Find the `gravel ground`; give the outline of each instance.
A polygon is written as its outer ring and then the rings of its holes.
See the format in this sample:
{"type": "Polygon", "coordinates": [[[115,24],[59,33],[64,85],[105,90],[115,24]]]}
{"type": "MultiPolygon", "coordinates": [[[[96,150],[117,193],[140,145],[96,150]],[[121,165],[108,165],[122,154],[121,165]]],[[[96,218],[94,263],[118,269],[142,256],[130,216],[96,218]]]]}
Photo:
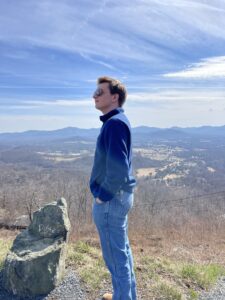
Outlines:
{"type": "MultiPolygon", "coordinates": [[[[0,271],[0,300],[87,300],[93,298],[88,296],[88,290],[84,290],[81,286],[79,279],[73,270],[67,270],[67,273],[63,282],[50,293],[48,295],[39,297],[29,298],[23,298],[11,295],[2,287],[2,274],[0,271]]],[[[211,291],[207,292],[203,292],[199,298],[199,300],[225,300],[225,276],[218,281],[216,285],[211,291]]],[[[99,298],[95,298],[97,300],[101,299],[100,295],[104,294],[106,291],[110,292],[110,289],[106,289],[109,284],[107,282],[104,290],[99,291],[99,298]]],[[[137,298],[143,300],[151,300],[149,299],[143,299],[137,298]]]]}
{"type": "Polygon", "coordinates": [[[55,288],[52,292],[45,296],[39,297],[27,298],[23,298],[11,295],[6,291],[4,289],[2,286],[2,273],[0,273],[0,300],[65,300],[87,300],[88,298],[86,295],[86,291],[82,290],[79,280],[74,271],[70,270],[68,270],[64,280],[63,281],[59,286],[55,288]]]}
{"type": "Polygon", "coordinates": [[[225,300],[225,276],[218,281],[216,285],[211,291],[202,293],[200,297],[199,296],[199,300],[225,300]]]}

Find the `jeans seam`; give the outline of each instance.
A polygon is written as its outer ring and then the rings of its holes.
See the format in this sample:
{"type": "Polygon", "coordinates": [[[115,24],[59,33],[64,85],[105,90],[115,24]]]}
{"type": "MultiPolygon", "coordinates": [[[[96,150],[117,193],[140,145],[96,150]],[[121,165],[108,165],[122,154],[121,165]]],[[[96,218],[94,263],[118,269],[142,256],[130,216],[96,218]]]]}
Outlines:
{"type": "MultiPolygon", "coordinates": [[[[111,256],[113,261],[114,271],[115,269],[115,274],[117,275],[116,277],[118,278],[118,274],[117,267],[115,261],[115,260],[112,249],[110,234],[110,231],[108,231],[109,235],[108,234],[109,239],[109,243],[111,256]]],[[[121,284],[122,283],[117,281],[118,286],[120,287],[120,292],[122,289],[121,284]]],[[[121,295],[120,293],[120,297],[121,299],[121,295]]],[[[108,226],[108,223],[107,224],[108,226]]]]}
{"type": "MultiPolygon", "coordinates": [[[[110,231],[109,228],[109,224],[108,220],[109,214],[107,214],[107,227],[109,243],[110,255],[111,253],[110,257],[111,255],[113,265],[115,272],[116,276],[117,275],[116,277],[118,278],[118,274],[116,265],[115,261],[116,261],[112,250],[111,237],[110,231]]],[[[120,292],[121,290],[121,283],[119,282],[116,283],[120,286],[120,292]]]]}
{"type": "Polygon", "coordinates": [[[130,254],[127,247],[125,253],[128,259],[128,266],[129,272],[125,274],[122,267],[124,266],[123,260],[118,260],[119,250],[122,249],[117,242],[120,243],[121,239],[126,238],[126,242],[129,247],[127,215],[122,217],[122,212],[123,208],[119,202],[119,197],[116,197],[110,201],[101,207],[101,205],[96,204],[96,210],[94,207],[95,220],[97,228],[101,239],[103,256],[107,267],[111,273],[112,278],[113,290],[113,300],[122,300],[129,299],[136,300],[135,292],[136,294],[136,281],[134,272],[132,264],[129,255],[133,255],[131,251],[130,254]],[[117,236],[117,230],[122,230],[126,224],[127,228],[126,229],[126,236],[117,236]],[[114,222],[117,227],[114,229],[114,222]],[[123,275],[125,280],[123,283],[123,275]],[[134,278],[132,275],[133,272],[134,278]],[[121,282],[120,277],[122,280],[121,282]]]}

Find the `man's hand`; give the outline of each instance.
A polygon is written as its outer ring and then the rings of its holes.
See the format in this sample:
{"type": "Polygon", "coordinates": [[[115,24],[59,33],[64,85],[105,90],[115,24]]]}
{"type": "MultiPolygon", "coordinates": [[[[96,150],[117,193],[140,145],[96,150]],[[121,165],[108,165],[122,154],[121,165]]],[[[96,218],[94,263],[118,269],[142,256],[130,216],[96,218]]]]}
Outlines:
{"type": "Polygon", "coordinates": [[[98,198],[96,198],[96,203],[101,204],[105,203],[103,202],[105,201],[102,201],[98,198]]]}

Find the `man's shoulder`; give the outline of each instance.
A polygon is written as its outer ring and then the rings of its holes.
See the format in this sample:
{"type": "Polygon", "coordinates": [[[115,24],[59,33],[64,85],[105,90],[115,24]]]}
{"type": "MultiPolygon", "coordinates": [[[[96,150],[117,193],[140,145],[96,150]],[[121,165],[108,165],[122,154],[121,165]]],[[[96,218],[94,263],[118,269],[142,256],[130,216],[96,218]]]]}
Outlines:
{"type": "Polygon", "coordinates": [[[130,136],[131,134],[129,127],[130,126],[121,120],[119,119],[114,118],[116,119],[112,119],[108,120],[106,125],[105,125],[102,133],[104,137],[108,139],[110,137],[118,139],[119,138],[126,138],[130,136]]]}
{"type": "Polygon", "coordinates": [[[124,123],[128,125],[130,128],[130,123],[128,119],[128,118],[124,112],[120,112],[120,113],[113,115],[109,120],[108,118],[108,122],[118,122],[118,124],[122,124],[124,123]]]}
{"type": "Polygon", "coordinates": [[[128,124],[127,124],[126,120],[118,116],[119,117],[114,116],[108,120],[107,121],[105,125],[105,129],[109,129],[114,128],[112,129],[118,128],[122,128],[120,129],[127,128],[127,126],[129,130],[128,124]]]}

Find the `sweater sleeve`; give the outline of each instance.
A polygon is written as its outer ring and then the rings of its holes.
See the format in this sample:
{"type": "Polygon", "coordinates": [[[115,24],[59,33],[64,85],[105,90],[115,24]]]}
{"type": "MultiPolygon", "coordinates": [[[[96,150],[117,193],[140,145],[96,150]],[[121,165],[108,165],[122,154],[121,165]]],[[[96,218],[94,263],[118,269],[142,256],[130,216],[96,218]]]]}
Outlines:
{"type": "Polygon", "coordinates": [[[125,123],[120,120],[116,119],[111,119],[106,126],[104,133],[104,137],[106,156],[106,175],[104,180],[100,187],[98,196],[100,200],[105,201],[111,200],[127,180],[129,172],[129,160],[130,134],[129,129],[125,123]]]}

